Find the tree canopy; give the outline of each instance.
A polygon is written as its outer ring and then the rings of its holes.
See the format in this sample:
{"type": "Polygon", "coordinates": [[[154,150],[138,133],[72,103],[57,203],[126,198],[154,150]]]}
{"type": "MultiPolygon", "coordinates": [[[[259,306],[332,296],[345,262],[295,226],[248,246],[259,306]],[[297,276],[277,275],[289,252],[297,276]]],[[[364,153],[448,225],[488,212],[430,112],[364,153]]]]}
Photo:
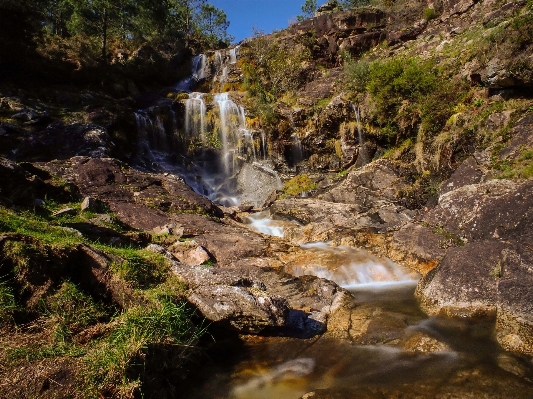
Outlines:
{"type": "Polygon", "coordinates": [[[18,54],[25,54],[34,49],[38,38],[49,38],[56,43],[75,39],[79,42],[87,43],[86,48],[93,48],[91,56],[105,63],[110,62],[113,48],[126,48],[133,49],[147,43],[164,44],[175,49],[193,47],[203,51],[206,47],[227,44],[232,40],[227,33],[229,22],[224,12],[203,0],[20,0],[0,0],[0,38],[2,45],[0,51],[0,63],[9,61],[18,54]]]}

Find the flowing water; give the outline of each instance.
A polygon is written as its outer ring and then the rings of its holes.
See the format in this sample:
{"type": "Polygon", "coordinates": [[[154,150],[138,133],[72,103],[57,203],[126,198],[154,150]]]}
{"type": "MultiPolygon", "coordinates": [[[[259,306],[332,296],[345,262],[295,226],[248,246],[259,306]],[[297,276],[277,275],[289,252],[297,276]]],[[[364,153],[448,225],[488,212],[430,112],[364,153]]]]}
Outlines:
{"type": "MultiPolygon", "coordinates": [[[[352,293],[353,303],[342,323],[348,327],[341,339],[330,334],[311,339],[242,336],[238,343],[227,344],[219,342],[211,355],[214,362],[203,364],[202,374],[192,390],[184,395],[189,399],[298,399],[308,392],[316,392],[312,397],[328,399],[468,398],[498,398],[533,399],[533,376],[531,361],[502,351],[492,338],[494,321],[470,321],[424,316],[413,296],[418,277],[389,260],[377,258],[366,252],[346,247],[332,247],[327,242],[302,245],[286,262],[286,271],[296,276],[313,275],[332,280],[352,293]]],[[[177,130],[175,121],[166,126],[160,115],[136,114],[138,128],[150,144],[154,159],[161,165],[180,175],[198,192],[220,204],[235,205],[248,202],[259,206],[272,190],[280,186],[279,178],[266,159],[267,146],[264,134],[255,137],[246,124],[245,111],[225,93],[215,95],[211,111],[218,116],[216,123],[208,123],[206,115],[209,111],[202,94],[192,92],[185,101],[184,136],[200,138],[203,144],[208,134],[218,137],[221,147],[216,151],[205,147],[181,164],[166,163],[170,150],[162,151],[177,130]]],[[[282,237],[287,227],[298,225],[290,222],[273,220],[267,212],[250,216],[249,227],[264,234],[282,237]]],[[[179,84],[189,92],[194,82],[205,78],[206,57],[199,56],[194,59],[191,80],[179,84]]],[[[220,70],[236,61],[238,48],[215,56],[215,62],[220,62],[220,70]]],[[[294,136],[292,157],[297,160],[303,157],[301,142],[294,136]]],[[[364,149],[358,110],[354,110],[358,121],[360,156],[364,149]]]]}
{"type": "MultiPolygon", "coordinates": [[[[339,399],[432,398],[518,398],[531,399],[533,395],[533,368],[530,360],[504,352],[493,339],[494,320],[464,320],[441,317],[427,317],[419,308],[413,292],[419,277],[387,259],[380,259],[364,251],[346,247],[332,247],[327,242],[301,245],[302,253],[287,262],[286,271],[297,276],[312,275],[332,280],[350,291],[354,298],[349,322],[351,326],[350,336],[343,339],[334,339],[326,333],[323,337],[307,340],[276,337],[243,337],[244,345],[240,350],[239,361],[226,365],[226,369],[213,370],[215,383],[195,398],[268,399],[300,399],[305,393],[315,392],[307,398],[339,399]]],[[[271,220],[268,213],[251,216],[251,227],[266,234],[282,236],[287,222],[271,220]]]]}

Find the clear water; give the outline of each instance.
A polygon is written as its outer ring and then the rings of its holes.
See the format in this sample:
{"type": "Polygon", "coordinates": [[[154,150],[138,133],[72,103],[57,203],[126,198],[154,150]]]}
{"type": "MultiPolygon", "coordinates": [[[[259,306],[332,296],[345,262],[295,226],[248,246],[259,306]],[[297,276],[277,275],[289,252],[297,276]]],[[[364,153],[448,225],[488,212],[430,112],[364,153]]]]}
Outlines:
{"type": "Polygon", "coordinates": [[[284,337],[241,336],[237,348],[221,343],[217,347],[225,346],[225,353],[204,370],[205,376],[186,397],[194,399],[300,399],[304,394],[314,392],[309,398],[336,399],[388,399],[413,398],[422,399],[533,398],[533,367],[531,360],[504,352],[492,338],[494,320],[475,321],[426,316],[419,310],[414,294],[417,277],[390,261],[376,258],[365,252],[344,247],[332,248],[323,242],[305,246],[300,258],[295,259],[286,269],[297,274],[322,274],[348,288],[354,297],[352,307],[348,310],[349,334],[341,339],[329,333],[317,338],[304,340],[284,337]]]}

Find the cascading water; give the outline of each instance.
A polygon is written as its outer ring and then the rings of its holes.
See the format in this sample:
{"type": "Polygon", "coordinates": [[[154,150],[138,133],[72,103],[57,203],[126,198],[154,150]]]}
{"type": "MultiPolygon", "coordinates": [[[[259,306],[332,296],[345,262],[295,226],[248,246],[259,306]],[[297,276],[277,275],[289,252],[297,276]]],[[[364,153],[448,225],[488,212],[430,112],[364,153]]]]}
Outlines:
{"type": "Polygon", "coordinates": [[[279,189],[281,185],[280,179],[270,166],[270,162],[267,158],[267,146],[265,133],[248,129],[245,110],[230,97],[229,93],[207,94],[192,91],[198,82],[205,82],[214,74],[213,82],[226,81],[229,71],[234,73],[239,51],[238,46],[231,49],[216,51],[211,58],[202,54],[194,57],[191,68],[191,76],[178,84],[175,89],[188,93],[188,98],[180,100],[183,105],[183,119],[176,117],[176,112],[180,107],[168,100],[164,106],[153,107],[148,111],[141,111],[136,115],[137,127],[145,143],[143,153],[150,158],[151,164],[167,171],[181,175],[194,190],[221,205],[231,206],[243,203],[256,206],[262,206],[265,200],[275,189],[279,189]],[[258,159],[262,153],[262,159],[258,159]]]}
{"type": "Polygon", "coordinates": [[[362,166],[369,162],[367,150],[364,144],[363,132],[362,125],[360,118],[360,111],[358,107],[351,103],[352,110],[353,110],[356,117],[357,128],[359,144],[359,154],[357,162],[357,165],[362,166]]]}
{"type": "Polygon", "coordinates": [[[194,92],[189,94],[189,99],[185,100],[185,131],[190,136],[199,136],[204,143],[205,141],[205,129],[206,107],[203,97],[203,93],[194,92]]]}
{"type": "Polygon", "coordinates": [[[194,57],[192,61],[191,75],[185,79],[179,82],[176,86],[176,90],[186,92],[190,92],[193,86],[206,77],[206,62],[207,58],[203,53],[194,57]]]}
{"type": "Polygon", "coordinates": [[[363,250],[358,250],[344,246],[336,247],[321,242],[317,243],[305,244],[301,246],[310,256],[304,256],[301,261],[297,261],[287,266],[286,270],[295,276],[312,275],[334,281],[340,286],[350,290],[373,289],[388,288],[396,286],[415,286],[419,278],[416,274],[408,273],[397,264],[388,259],[380,259],[363,250]]]}
{"type": "Polygon", "coordinates": [[[218,104],[220,123],[220,135],[222,143],[222,156],[225,174],[230,174],[230,155],[232,158],[232,162],[235,154],[235,148],[230,148],[230,140],[234,143],[233,137],[230,137],[230,134],[233,134],[241,129],[240,122],[240,114],[237,105],[229,99],[228,93],[222,93],[214,95],[214,101],[218,104]]]}

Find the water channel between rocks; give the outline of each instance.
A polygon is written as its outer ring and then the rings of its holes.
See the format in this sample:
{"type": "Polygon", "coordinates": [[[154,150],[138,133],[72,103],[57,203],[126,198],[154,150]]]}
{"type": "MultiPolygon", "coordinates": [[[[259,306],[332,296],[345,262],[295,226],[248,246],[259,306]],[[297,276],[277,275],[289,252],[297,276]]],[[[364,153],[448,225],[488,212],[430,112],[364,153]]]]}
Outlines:
{"type": "MultiPolygon", "coordinates": [[[[187,397],[193,398],[274,399],[322,398],[327,399],[393,398],[533,398],[533,385],[526,381],[533,376],[528,361],[504,352],[492,339],[493,321],[471,321],[438,317],[426,317],[419,308],[414,295],[417,278],[390,260],[377,258],[366,252],[346,247],[331,247],[326,242],[303,245],[304,255],[286,267],[286,271],[295,275],[311,274],[330,279],[351,292],[354,298],[351,309],[346,311],[346,319],[336,323],[346,323],[347,336],[341,337],[328,333],[312,339],[242,336],[240,348],[224,350],[224,355],[213,355],[215,365],[206,370],[209,374],[207,381],[187,397]]],[[[250,221],[253,228],[263,233],[283,236],[283,224],[257,215],[250,221]]]]}
{"type": "MultiPolygon", "coordinates": [[[[425,316],[418,306],[413,294],[419,277],[387,259],[379,259],[364,251],[346,247],[333,247],[324,242],[301,245],[301,252],[286,262],[285,271],[296,276],[313,275],[331,280],[352,293],[352,303],[330,317],[327,333],[310,339],[302,339],[274,336],[241,336],[237,342],[215,342],[209,354],[212,361],[202,364],[201,373],[190,383],[184,397],[191,399],[319,399],[480,398],[533,399],[533,374],[531,361],[505,352],[493,340],[494,320],[477,321],[425,316]]],[[[152,163],[160,166],[163,170],[180,175],[195,191],[224,206],[244,204],[260,207],[272,191],[280,188],[281,182],[270,161],[264,132],[255,131],[248,127],[244,108],[236,103],[225,93],[215,94],[209,108],[204,101],[204,94],[192,92],[194,84],[207,78],[209,71],[217,70],[212,82],[225,83],[229,69],[234,68],[238,54],[238,47],[224,52],[216,52],[212,61],[200,54],[194,60],[190,77],[177,85],[177,89],[188,92],[188,99],[184,100],[185,116],[184,131],[178,132],[174,111],[170,111],[172,122],[170,132],[156,111],[141,112],[136,115],[140,136],[144,137],[152,163]],[[200,146],[187,155],[173,152],[176,147],[195,148],[192,143],[200,146]],[[208,135],[218,146],[209,145],[208,135]]],[[[270,219],[266,212],[250,216],[249,227],[260,233],[282,238],[287,227],[295,225],[289,222],[270,219]]],[[[301,143],[295,135],[295,149],[302,153],[301,143]]]]}

